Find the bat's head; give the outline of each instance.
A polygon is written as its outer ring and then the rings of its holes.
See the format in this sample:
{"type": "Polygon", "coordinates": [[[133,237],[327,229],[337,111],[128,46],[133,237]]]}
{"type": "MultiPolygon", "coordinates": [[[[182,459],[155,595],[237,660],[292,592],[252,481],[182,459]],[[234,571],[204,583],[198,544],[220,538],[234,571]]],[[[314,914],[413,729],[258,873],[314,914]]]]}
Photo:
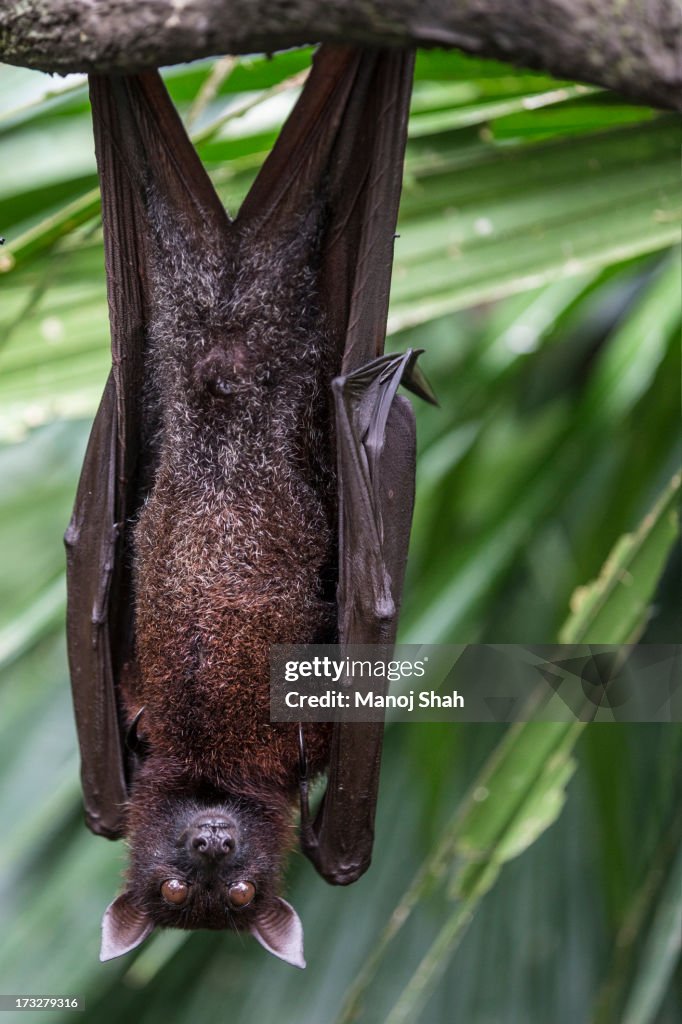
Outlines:
{"type": "Polygon", "coordinates": [[[132,796],[130,839],[130,862],[125,889],[107,908],[102,923],[101,960],[109,960],[136,948],[157,926],[190,929],[228,929],[250,932],[268,951],[294,966],[304,968],[302,924],[293,908],[277,894],[289,828],[280,812],[255,800],[212,794],[208,797],[141,792],[132,796]]]}

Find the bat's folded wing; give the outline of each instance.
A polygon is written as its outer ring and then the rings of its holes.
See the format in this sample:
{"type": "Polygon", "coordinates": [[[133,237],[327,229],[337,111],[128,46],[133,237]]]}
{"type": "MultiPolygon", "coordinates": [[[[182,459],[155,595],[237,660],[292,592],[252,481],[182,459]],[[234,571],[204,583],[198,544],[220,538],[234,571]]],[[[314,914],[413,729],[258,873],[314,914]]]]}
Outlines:
{"type": "Polygon", "coordinates": [[[72,689],[81,756],[81,773],[87,823],[93,832],[113,839],[123,835],[123,814],[127,797],[122,741],[115,690],[108,614],[113,575],[116,563],[118,532],[116,517],[116,481],[115,477],[117,432],[116,392],[113,377],[110,376],[91,432],[72,517],[66,533],[68,590],[67,633],[72,689]]]}
{"type": "MultiPolygon", "coordinates": [[[[414,415],[409,401],[395,393],[402,379],[420,388],[414,365],[417,353],[409,351],[403,356],[382,356],[349,375],[334,380],[340,507],[339,638],[343,645],[373,645],[377,657],[390,657],[395,636],[407,554],[414,496],[415,436],[414,415]]],[[[384,723],[366,723],[338,723],[334,726],[330,769],[326,793],[314,824],[306,821],[302,836],[302,847],[324,877],[335,885],[352,883],[368,868],[371,859],[384,723]]]]}

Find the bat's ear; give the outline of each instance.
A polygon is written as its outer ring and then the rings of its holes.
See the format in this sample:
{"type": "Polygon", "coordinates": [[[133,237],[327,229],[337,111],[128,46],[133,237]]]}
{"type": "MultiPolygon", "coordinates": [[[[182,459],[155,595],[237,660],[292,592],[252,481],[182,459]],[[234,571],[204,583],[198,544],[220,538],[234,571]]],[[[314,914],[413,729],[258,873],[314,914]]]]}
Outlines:
{"type": "Polygon", "coordinates": [[[137,947],[152,931],[154,927],[153,921],[142,911],[133,905],[128,894],[124,893],[119,896],[107,907],[102,920],[102,939],[100,953],[100,961],[104,962],[122,955],[137,947]]]}
{"type": "Polygon", "coordinates": [[[263,908],[250,926],[250,931],[266,950],[295,967],[306,968],[306,963],[304,957],[302,924],[296,912],[290,904],[281,898],[277,897],[263,908]]]}

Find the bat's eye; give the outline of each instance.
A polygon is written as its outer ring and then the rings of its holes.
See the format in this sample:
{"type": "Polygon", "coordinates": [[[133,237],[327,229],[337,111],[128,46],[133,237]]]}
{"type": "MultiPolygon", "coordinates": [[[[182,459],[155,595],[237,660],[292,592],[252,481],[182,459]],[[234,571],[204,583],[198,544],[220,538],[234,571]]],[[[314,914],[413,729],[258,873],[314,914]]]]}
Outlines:
{"type": "Polygon", "coordinates": [[[164,881],[161,886],[161,895],[166,902],[176,905],[182,905],[186,902],[189,890],[187,884],[179,879],[173,878],[164,881]]]}
{"type": "Polygon", "coordinates": [[[254,884],[248,881],[239,881],[231,884],[228,889],[228,898],[231,905],[236,908],[242,908],[250,904],[254,897],[256,892],[254,884]]]}

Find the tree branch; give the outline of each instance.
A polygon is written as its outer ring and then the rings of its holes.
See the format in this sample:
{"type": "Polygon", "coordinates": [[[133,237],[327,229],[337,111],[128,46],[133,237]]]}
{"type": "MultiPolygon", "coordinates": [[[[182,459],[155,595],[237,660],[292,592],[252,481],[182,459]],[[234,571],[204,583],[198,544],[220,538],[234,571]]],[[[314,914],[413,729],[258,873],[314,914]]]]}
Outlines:
{"type": "Polygon", "coordinates": [[[10,63],[61,73],[80,71],[131,71],[225,53],[266,52],[317,41],[350,42],[374,46],[444,46],[547,71],[558,77],[576,79],[613,89],[631,98],[657,106],[682,110],[682,8],[677,0],[39,0],[37,0],[4,0],[0,14],[0,59],[10,63]]]}

